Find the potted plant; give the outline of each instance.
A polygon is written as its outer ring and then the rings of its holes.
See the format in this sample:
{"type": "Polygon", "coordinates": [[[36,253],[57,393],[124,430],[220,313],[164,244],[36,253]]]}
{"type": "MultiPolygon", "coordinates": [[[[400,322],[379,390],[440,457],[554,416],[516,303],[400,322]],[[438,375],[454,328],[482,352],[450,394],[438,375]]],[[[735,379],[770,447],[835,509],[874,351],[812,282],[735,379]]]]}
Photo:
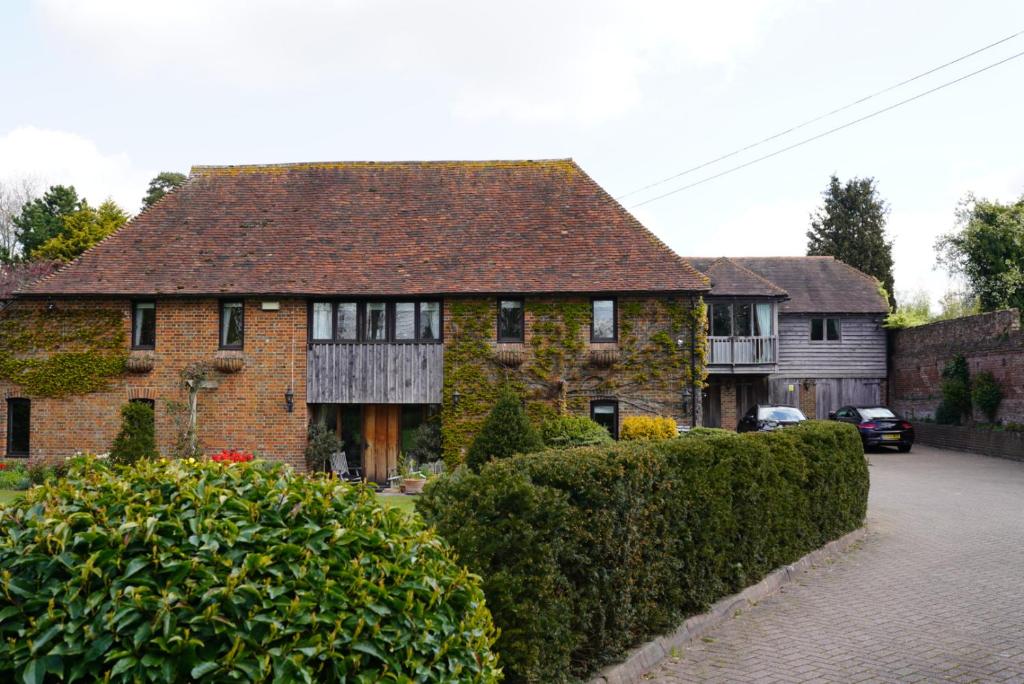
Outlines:
{"type": "Polygon", "coordinates": [[[406,494],[421,494],[428,477],[424,471],[419,469],[418,465],[412,457],[404,457],[399,459],[399,474],[402,479],[403,489],[406,494]]]}

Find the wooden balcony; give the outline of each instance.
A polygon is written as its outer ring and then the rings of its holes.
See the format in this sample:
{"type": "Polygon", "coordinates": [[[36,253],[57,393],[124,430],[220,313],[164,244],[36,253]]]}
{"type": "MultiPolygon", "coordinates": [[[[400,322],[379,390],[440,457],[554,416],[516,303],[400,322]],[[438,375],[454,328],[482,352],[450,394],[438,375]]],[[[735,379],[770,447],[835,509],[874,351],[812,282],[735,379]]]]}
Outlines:
{"type": "Polygon", "coordinates": [[[708,363],[709,371],[717,373],[764,373],[774,371],[778,360],[778,340],[777,336],[751,337],[718,337],[710,336],[708,340],[709,354],[708,363]]]}
{"type": "Polygon", "coordinates": [[[441,402],[443,378],[443,345],[437,343],[364,344],[358,343],[313,343],[307,351],[307,403],[413,404],[436,404],[441,402]]]}

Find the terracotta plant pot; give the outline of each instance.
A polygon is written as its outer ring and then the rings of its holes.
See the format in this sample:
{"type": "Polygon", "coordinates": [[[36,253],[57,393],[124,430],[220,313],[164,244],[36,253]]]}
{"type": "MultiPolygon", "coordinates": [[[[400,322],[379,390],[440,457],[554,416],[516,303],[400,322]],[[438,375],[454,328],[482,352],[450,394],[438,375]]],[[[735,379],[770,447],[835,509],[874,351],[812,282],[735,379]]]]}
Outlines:
{"type": "Polygon", "coordinates": [[[405,494],[418,494],[422,493],[426,480],[418,478],[409,478],[403,480],[405,494]]]}

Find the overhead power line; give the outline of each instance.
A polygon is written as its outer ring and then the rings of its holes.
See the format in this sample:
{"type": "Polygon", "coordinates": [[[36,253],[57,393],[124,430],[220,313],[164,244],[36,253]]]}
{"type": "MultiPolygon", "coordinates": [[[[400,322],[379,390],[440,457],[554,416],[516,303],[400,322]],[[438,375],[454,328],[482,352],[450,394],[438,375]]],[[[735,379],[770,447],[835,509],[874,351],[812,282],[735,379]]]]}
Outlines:
{"type": "Polygon", "coordinates": [[[755,148],[858,105],[891,91],[909,84],[1004,43],[1024,34],[1024,29],[921,73],[860,98],[856,100],[740,148],[692,167],[673,175],[618,196],[616,199],[620,200],[661,185],[709,166],[755,148]]]}
{"type": "Polygon", "coordinates": [[[1019,58],[1024,56],[1024,50],[977,70],[881,109],[795,143],[689,184],[656,196],[630,206],[630,208],[639,207],[692,188],[703,184],[799,147],[855,125],[914,101],[1019,58]]]}

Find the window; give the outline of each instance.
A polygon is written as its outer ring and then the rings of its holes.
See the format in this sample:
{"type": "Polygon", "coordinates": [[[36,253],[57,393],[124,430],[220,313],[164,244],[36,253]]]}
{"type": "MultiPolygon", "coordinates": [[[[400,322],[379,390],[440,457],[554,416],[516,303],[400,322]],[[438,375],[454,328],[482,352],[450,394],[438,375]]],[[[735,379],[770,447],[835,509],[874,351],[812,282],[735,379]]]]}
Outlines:
{"type": "Polygon", "coordinates": [[[591,402],[591,419],[595,422],[605,427],[614,440],[618,438],[618,402],[614,400],[600,400],[591,402]]]}
{"type": "Polygon", "coordinates": [[[388,333],[387,328],[387,304],[384,302],[367,302],[365,306],[363,341],[368,342],[386,341],[388,333]]]}
{"type": "Polygon", "coordinates": [[[136,349],[153,349],[155,345],[155,302],[134,302],[133,307],[132,338],[132,347],[136,349]]]}
{"type": "Polygon", "coordinates": [[[395,339],[406,341],[414,340],[416,337],[416,302],[399,302],[395,304],[395,339]]]}
{"type": "Polygon", "coordinates": [[[732,304],[713,304],[711,307],[711,336],[718,337],[728,337],[732,335],[732,304]]]}
{"type": "Polygon", "coordinates": [[[772,304],[768,303],[759,303],[755,305],[755,315],[753,320],[754,326],[754,336],[768,337],[773,335],[774,314],[772,304]]]}
{"type": "Polygon", "coordinates": [[[244,306],[242,301],[226,301],[221,303],[220,310],[220,335],[219,344],[221,349],[241,349],[244,345],[244,306]]]}
{"type": "Polygon", "coordinates": [[[337,322],[336,326],[335,339],[339,341],[356,341],[358,337],[358,304],[355,302],[340,302],[335,305],[337,322]]]}
{"type": "Polygon", "coordinates": [[[591,342],[616,342],[616,303],[614,299],[593,299],[592,304],[592,315],[591,342]]]}
{"type": "Polygon", "coordinates": [[[500,299],[498,303],[497,338],[499,342],[524,342],[524,301],[520,299],[500,299]]]}
{"type": "Polygon", "coordinates": [[[746,337],[751,336],[753,323],[752,316],[752,305],[748,303],[735,304],[734,311],[734,335],[746,337]]]}
{"type": "Polygon", "coordinates": [[[813,318],[811,321],[811,341],[836,341],[840,340],[840,320],[837,318],[813,318]]]}
{"type": "Polygon", "coordinates": [[[423,341],[432,341],[441,339],[441,310],[440,303],[435,301],[421,302],[418,305],[418,338],[423,341]]]}
{"type": "Polygon", "coordinates": [[[312,308],[312,338],[315,340],[329,340],[333,339],[333,308],[331,303],[327,302],[314,302],[312,308]]]}
{"type": "Polygon", "coordinates": [[[29,399],[15,398],[8,398],[7,403],[7,433],[6,456],[11,457],[28,457],[30,442],[30,425],[31,403],[29,399]]]}
{"type": "Polygon", "coordinates": [[[311,342],[439,342],[442,336],[441,305],[439,301],[360,302],[346,301],[339,302],[317,301],[311,303],[309,313],[309,334],[311,342]]]}

